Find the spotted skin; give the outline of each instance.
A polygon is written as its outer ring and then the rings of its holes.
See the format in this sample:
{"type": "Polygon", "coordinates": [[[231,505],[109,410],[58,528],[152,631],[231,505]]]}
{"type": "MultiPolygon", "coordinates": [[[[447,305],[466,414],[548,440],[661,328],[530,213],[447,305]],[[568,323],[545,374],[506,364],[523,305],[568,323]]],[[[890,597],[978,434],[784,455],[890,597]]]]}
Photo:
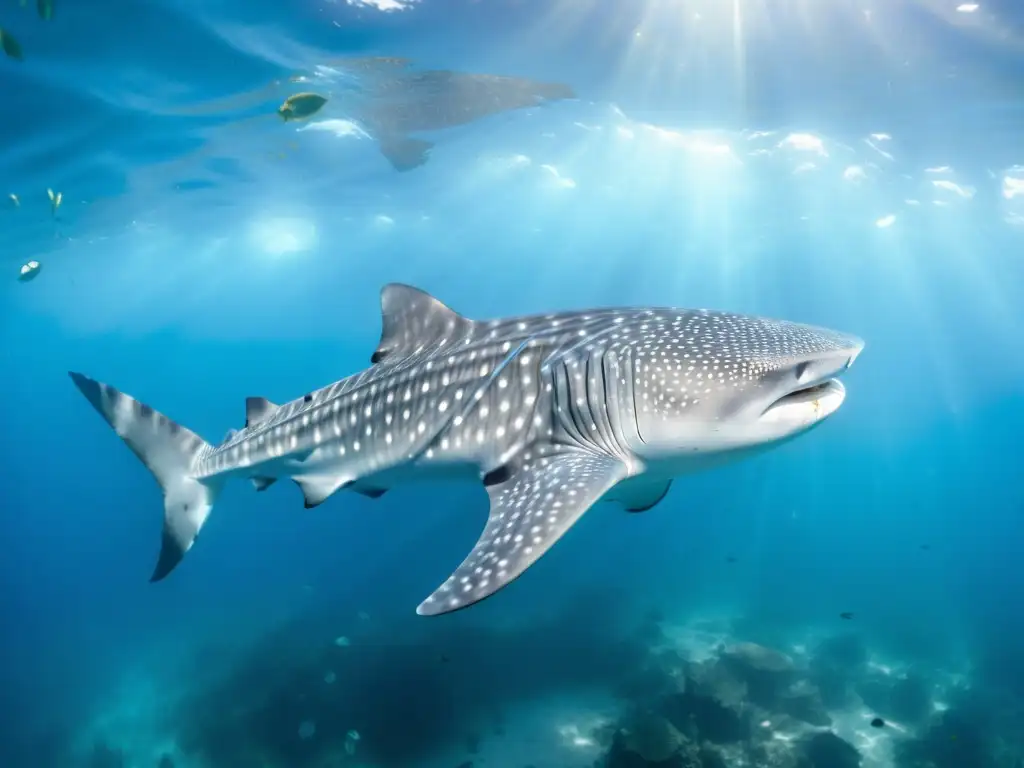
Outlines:
{"type": "Polygon", "coordinates": [[[433,615],[448,612],[477,602],[517,577],[542,555],[607,491],[627,476],[626,466],[615,458],[575,448],[562,446],[554,448],[541,444],[516,460],[514,469],[508,481],[488,487],[491,511],[483,533],[469,555],[443,585],[417,608],[420,615],[433,615]]]}
{"type": "Polygon", "coordinates": [[[283,476],[297,482],[308,506],[316,506],[344,487],[374,498],[395,485],[422,477],[463,474],[480,478],[487,488],[491,509],[483,533],[465,561],[417,610],[425,616],[446,613],[479,602],[519,576],[563,535],[585,511],[602,499],[618,500],[626,509],[641,511],[660,503],[675,477],[777,445],[814,427],[839,407],[846,392],[835,378],[847,369],[864,344],[855,337],[810,326],[714,311],[661,309],[605,309],[486,321],[470,321],[418,289],[393,283],[382,290],[382,336],[369,368],[280,406],[258,396],[247,400],[246,426],[215,447],[119,391],[75,373],[75,382],[153,471],[164,489],[181,487],[179,507],[165,509],[165,538],[158,571],[163,578],[189,549],[226,478],[246,477],[260,490],[283,476]]]}

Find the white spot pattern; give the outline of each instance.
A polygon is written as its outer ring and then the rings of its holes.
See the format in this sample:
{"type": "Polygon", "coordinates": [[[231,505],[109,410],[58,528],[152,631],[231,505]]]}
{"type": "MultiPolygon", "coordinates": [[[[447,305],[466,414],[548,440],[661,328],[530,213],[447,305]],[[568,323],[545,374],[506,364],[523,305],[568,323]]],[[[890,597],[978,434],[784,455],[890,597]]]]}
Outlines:
{"type": "Polygon", "coordinates": [[[524,452],[507,481],[488,489],[491,505],[488,521],[475,547],[447,581],[419,606],[420,615],[437,615],[465,607],[487,597],[516,578],[551,547],[602,495],[627,475],[624,463],[610,457],[578,449],[540,444],[524,452]]]}
{"type": "Polygon", "coordinates": [[[491,515],[477,545],[456,573],[421,606],[420,613],[444,613],[483,599],[519,575],[546,550],[607,490],[630,473],[629,439],[649,428],[671,438],[679,433],[660,427],[674,418],[716,420],[736,404],[749,401],[752,388],[769,389],[776,376],[803,376],[802,367],[823,359],[829,372],[848,354],[850,363],[862,345],[861,340],[822,328],[721,312],[662,309],[610,309],[474,322],[462,317],[428,295],[405,286],[388,286],[382,294],[383,331],[374,366],[279,407],[261,398],[249,398],[249,425],[215,447],[116,390],[78,376],[76,383],[138,454],[155,433],[167,431],[181,452],[182,470],[201,480],[241,469],[265,483],[289,474],[301,484],[309,502],[319,502],[337,489],[409,462],[425,469],[439,463],[469,463],[484,473],[505,467],[512,473],[506,482],[490,487],[491,515]]]}

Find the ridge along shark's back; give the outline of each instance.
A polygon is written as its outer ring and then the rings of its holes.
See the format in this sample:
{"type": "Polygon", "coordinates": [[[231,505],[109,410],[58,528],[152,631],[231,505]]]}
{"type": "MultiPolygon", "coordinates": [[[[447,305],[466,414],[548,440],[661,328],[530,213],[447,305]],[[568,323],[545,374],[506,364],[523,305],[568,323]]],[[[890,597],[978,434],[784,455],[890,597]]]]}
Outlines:
{"type": "Polygon", "coordinates": [[[284,476],[298,484],[307,507],[315,507],[343,488],[374,498],[409,480],[458,472],[475,475],[487,489],[491,508],[484,531],[466,559],[417,609],[426,616],[450,612],[484,599],[518,577],[599,500],[610,499],[635,512],[652,508],[667,495],[673,477],[782,443],[807,431],[840,408],[846,393],[838,379],[864,346],[858,338],[810,326],[720,312],[666,309],[604,309],[485,321],[469,320],[415,287],[392,284],[382,290],[382,334],[369,368],[280,406],[260,396],[246,400],[246,425],[216,447],[126,394],[79,374],[71,374],[76,385],[153,473],[165,494],[163,545],[152,580],[165,578],[193,544],[227,478],[244,476],[260,491],[284,476]]]}

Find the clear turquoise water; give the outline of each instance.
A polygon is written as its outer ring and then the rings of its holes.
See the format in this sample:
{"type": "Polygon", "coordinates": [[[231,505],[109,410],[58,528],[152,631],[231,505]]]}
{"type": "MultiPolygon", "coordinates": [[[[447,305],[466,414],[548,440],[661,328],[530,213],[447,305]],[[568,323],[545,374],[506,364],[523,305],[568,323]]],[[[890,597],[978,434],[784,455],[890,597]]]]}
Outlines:
{"type": "MultiPolygon", "coordinates": [[[[318,729],[363,727],[362,753],[384,765],[457,765],[465,712],[490,707],[520,711],[525,731],[543,733],[553,698],[600,696],[609,642],[652,607],[680,626],[710,616],[732,621],[724,637],[796,647],[842,629],[839,611],[855,612],[855,630],[882,661],[962,678],[1010,713],[1023,696],[1020,462],[1024,407],[1024,184],[1021,99],[1024,15],[1012,2],[983,3],[973,12],[941,0],[741,2],[666,0],[619,2],[421,0],[392,10],[354,2],[121,2],[57,3],[52,21],[10,1],[0,12],[0,27],[19,41],[25,60],[0,59],[0,193],[3,470],[0,475],[2,766],[84,765],[97,740],[126,751],[126,765],[152,766],[165,751],[189,766],[186,741],[234,703],[268,697],[294,669],[327,671],[319,656],[342,634],[376,649],[318,729]],[[867,340],[841,412],[811,437],[756,460],[685,480],[652,512],[634,517],[599,507],[520,581],[474,610],[432,623],[412,611],[469,549],[484,518],[483,493],[461,485],[397,490],[378,501],[348,495],[306,512],[294,487],[229,490],[200,547],[167,583],[147,584],[161,525],[157,487],[68,384],[66,370],[81,370],[132,393],[211,439],[242,423],[246,395],[287,400],[365,366],[379,334],[378,289],[389,280],[417,284],[472,318],[604,305],[713,306],[852,330],[867,340]],[[579,99],[500,114],[439,133],[427,164],[397,174],[353,121],[358,85],[339,58],[407,56],[415,68],[503,74],[571,84],[579,99]],[[309,87],[332,97],[309,123],[282,123],[273,112],[288,94],[309,87]],[[241,684],[204,704],[181,707],[252,655],[241,684]],[[43,264],[37,280],[18,282],[18,270],[30,259],[43,264]],[[63,194],[55,217],[46,189],[63,194]]],[[[491,768],[591,764],[595,758],[527,735],[486,763],[491,768]]],[[[291,736],[309,713],[282,707],[267,721],[218,731],[248,766],[274,727],[291,736]]],[[[863,764],[892,765],[884,748],[863,764]]]]}

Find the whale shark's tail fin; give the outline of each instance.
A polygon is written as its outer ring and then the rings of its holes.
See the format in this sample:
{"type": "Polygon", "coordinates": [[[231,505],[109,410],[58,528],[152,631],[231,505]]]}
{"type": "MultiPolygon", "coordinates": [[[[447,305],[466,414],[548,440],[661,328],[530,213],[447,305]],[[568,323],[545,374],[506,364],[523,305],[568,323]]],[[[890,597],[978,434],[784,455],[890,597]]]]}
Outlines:
{"type": "Polygon", "coordinates": [[[220,482],[196,479],[191,473],[193,463],[198,455],[211,448],[202,438],[146,405],[112,387],[71,371],[70,376],[81,392],[153,474],[163,491],[165,512],[161,550],[150,581],[159,581],[169,574],[189,550],[212,508],[220,489],[220,482]]]}
{"type": "Polygon", "coordinates": [[[406,136],[388,135],[382,135],[378,141],[381,153],[386,157],[396,171],[403,172],[409,171],[421,166],[427,162],[429,150],[435,145],[431,142],[406,136]]]}

